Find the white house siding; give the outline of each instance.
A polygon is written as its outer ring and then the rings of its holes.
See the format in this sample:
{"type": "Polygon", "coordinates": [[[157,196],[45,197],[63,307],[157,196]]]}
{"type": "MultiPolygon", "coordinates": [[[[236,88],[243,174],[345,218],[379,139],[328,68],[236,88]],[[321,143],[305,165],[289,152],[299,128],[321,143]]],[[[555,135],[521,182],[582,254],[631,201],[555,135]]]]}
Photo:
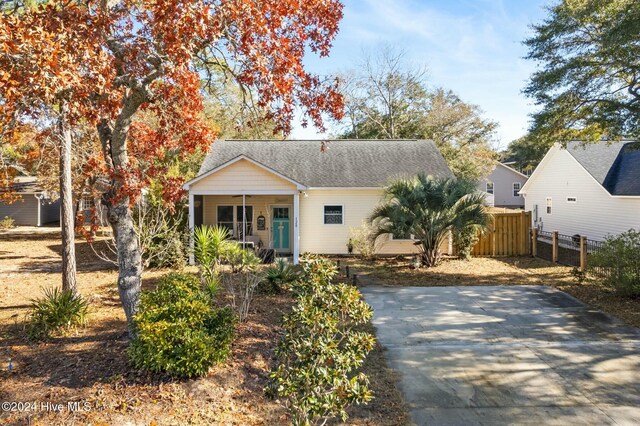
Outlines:
{"type": "Polygon", "coordinates": [[[497,164],[490,176],[478,183],[477,188],[481,191],[486,191],[486,182],[494,182],[494,195],[488,194],[486,198],[489,205],[500,207],[521,207],[525,205],[525,200],[521,195],[513,196],[513,183],[520,183],[521,189],[528,178],[520,174],[505,165],[497,164]]]}
{"type": "MultiPolygon", "coordinates": [[[[348,254],[347,245],[350,229],[360,227],[363,220],[367,219],[381,200],[382,189],[336,189],[334,190],[309,190],[305,191],[307,195],[300,198],[300,249],[301,253],[307,252],[325,254],[348,254]],[[324,205],[343,205],[343,224],[339,225],[334,224],[324,225],[324,205]]],[[[391,240],[384,238],[377,254],[407,254],[417,252],[417,248],[412,241],[405,241],[391,240]]]]}
{"type": "MultiPolygon", "coordinates": [[[[537,205],[539,226],[545,231],[556,231],[569,235],[580,234],[596,240],[602,240],[608,235],[618,234],[631,228],[640,229],[640,197],[634,198],[613,197],[563,148],[550,153],[546,161],[532,178],[528,185],[525,200],[525,209],[533,211],[537,205]],[[546,197],[552,197],[552,214],[546,214],[546,197]],[[574,203],[566,202],[568,197],[574,197],[578,200],[574,203]]],[[[535,221],[535,211],[532,216],[535,221]]]]}
{"type": "MultiPolygon", "coordinates": [[[[246,197],[245,206],[253,206],[253,222],[252,220],[253,235],[260,237],[264,247],[268,247],[270,241],[271,219],[271,207],[276,206],[287,206],[291,208],[290,212],[291,222],[293,219],[293,196],[287,195],[262,195],[258,196],[246,197]],[[257,217],[261,215],[265,217],[265,230],[257,230],[257,217]]],[[[242,206],[242,197],[224,196],[204,196],[203,199],[204,208],[203,213],[203,223],[206,225],[213,225],[217,224],[217,205],[225,205],[242,206]]],[[[290,247],[293,247],[293,241],[290,241],[290,247]]],[[[290,230],[293,230],[293,221],[290,230]]]]}
{"type": "Polygon", "coordinates": [[[242,191],[291,190],[296,189],[295,185],[288,181],[244,159],[236,162],[193,184],[190,188],[191,193],[197,193],[201,191],[242,191]]]}

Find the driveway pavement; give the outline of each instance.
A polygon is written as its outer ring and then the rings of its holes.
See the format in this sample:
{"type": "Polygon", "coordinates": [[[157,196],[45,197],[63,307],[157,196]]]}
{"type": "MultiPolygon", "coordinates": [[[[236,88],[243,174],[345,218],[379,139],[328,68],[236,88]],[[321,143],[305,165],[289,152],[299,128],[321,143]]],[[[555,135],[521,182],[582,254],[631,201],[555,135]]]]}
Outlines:
{"type": "Polygon", "coordinates": [[[570,296],[553,288],[537,286],[489,287],[373,287],[361,288],[367,302],[375,309],[374,320],[379,341],[386,347],[389,364],[401,374],[401,389],[409,406],[413,421],[420,425],[494,425],[517,424],[548,425],[595,424],[640,424],[640,330],[623,324],[601,312],[593,310],[570,296]]]}

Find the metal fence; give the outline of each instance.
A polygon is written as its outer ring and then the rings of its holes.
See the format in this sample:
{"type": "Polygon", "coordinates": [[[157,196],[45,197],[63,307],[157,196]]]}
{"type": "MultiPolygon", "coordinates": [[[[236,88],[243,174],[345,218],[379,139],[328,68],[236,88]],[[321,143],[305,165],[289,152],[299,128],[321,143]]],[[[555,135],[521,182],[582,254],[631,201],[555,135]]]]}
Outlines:
{"type": "Polygon", "coordinates": [[[607,267],[598,266],[598,267],[590,265],[592,264],[589,261],[589,257],[600,250],[603,246],[605,242],[587,239],[586,249],[587,251],[587,269],[588,273],[598,278],[608,278],[611,273],[611,268],[607,267]]]}
{"type": "Polygon", "coordinates": [[[573,235],[573,236],[562,234],[558,234],[558,263],[569,266],[580,267],[580,235],[573,235]]]}
{"type": "MultiPolygon", "coordinates": [[[[551,262],[555,261],[560,264],[581,268],[581,235],[576,235],[556,234],[556,259],[554,259],[554,243],[553,232],[540,231],[536,231],[536,245],[535,256],[551,262]]],[[[603,279],[611,276],[614,265],[610,266],[593,266],[589,259],[592,255],[596,253],[604,246],[605,242],[588,239],[585,239],[586,268],[589,275],[603,279]]]]}
{"type": "Polygon", "coordinates": [[[537,247],[536,256],[549,261],[553,261],[552,252],[553,252],[552,237],[552,233],[544,231],[537,231],[537,247]]]}

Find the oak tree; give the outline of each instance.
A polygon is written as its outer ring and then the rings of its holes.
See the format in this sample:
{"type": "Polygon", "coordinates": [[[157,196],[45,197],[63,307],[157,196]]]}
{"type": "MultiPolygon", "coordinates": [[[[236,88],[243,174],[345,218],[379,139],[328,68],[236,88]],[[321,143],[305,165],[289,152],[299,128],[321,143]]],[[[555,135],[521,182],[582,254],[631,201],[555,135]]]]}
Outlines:
{"type": "MultiPolygon", "coordinates": [[[[51,40],[58,49],[38,58],[32,66],[50,68],[66,76],[74,97],[65,104],[73,120],[78,116],[96,124],[102,150],[102,162],[95,164],[96,171],[108,176],[108,186],[102,197],[117,244],[119,276],[118,285],[121,300],[129,324],[136,313],[141,285],[141,255],[130,208],[151,179],[161,179],[164,199],[169,209],[182,194],[182,178],[165,174],[168,158],[179,158],[211,144],[215,136],[203,120],[202,78],[206,78],[210,69],[222,70],[242,86],[251,88],[256,95],[257,104],[275,124],[275,130],[288,134],[297,106],[304,111],[304,122],[323,128],[323,113],[339,119],[342,109],[342,98],[332,81],[324,81],[304,69],[303,58],[307,51],[327,56],[342,16],[342,3],[338,0],[264,0],[140,0],[60,1],[54,0],[2,21],[0,33],[0,55],[10,63],[32,52],[36,43],[13,42],[35,36],[51,40]],[[57,57],[64,54],[72,58],[88,56],[79,71],[57,57]],[[57,33],[41,31],[51,18],[60,22],[57,33]],[[146,112],[158,118],[153,126],[135,119],[146,112]],[[79,45],[57,45],[60,40],[79,40],[79,45]]],[[[1,88],[19,96],[31,93],[32,76],[21,73],[22,66],[15,65],[0,77],[11,84],[1,88]]],[[[34,93],[33,100],[51,96],[48,82],[42,81],[42,93],[34,93]]]]}
{"type": "Polygon", "coordinates": [[[561,0],[549,9],[549,17],[533,27],[534,35],[524,42],[529,49],[527,58],[537,62],[538,70],[532,74],[524,93],[533,98],[542,109],[533,115],[532,132],[547,140],[564,142],[574,139],[599,140],[603,137],[614,139],[623,137],[640,135],[640,3],[636,0],[561,0]]]}

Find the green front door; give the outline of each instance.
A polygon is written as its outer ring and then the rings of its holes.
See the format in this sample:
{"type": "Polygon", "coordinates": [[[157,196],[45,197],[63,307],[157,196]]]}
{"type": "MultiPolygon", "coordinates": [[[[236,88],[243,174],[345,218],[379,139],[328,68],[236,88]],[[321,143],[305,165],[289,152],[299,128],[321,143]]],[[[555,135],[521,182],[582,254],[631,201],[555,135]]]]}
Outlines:
{"type": "Polygon", "coordinates": [[[273,248],[279,251],[290,251],[290,207],[273,207],[272,226],[272,234],[273,248]]]}

